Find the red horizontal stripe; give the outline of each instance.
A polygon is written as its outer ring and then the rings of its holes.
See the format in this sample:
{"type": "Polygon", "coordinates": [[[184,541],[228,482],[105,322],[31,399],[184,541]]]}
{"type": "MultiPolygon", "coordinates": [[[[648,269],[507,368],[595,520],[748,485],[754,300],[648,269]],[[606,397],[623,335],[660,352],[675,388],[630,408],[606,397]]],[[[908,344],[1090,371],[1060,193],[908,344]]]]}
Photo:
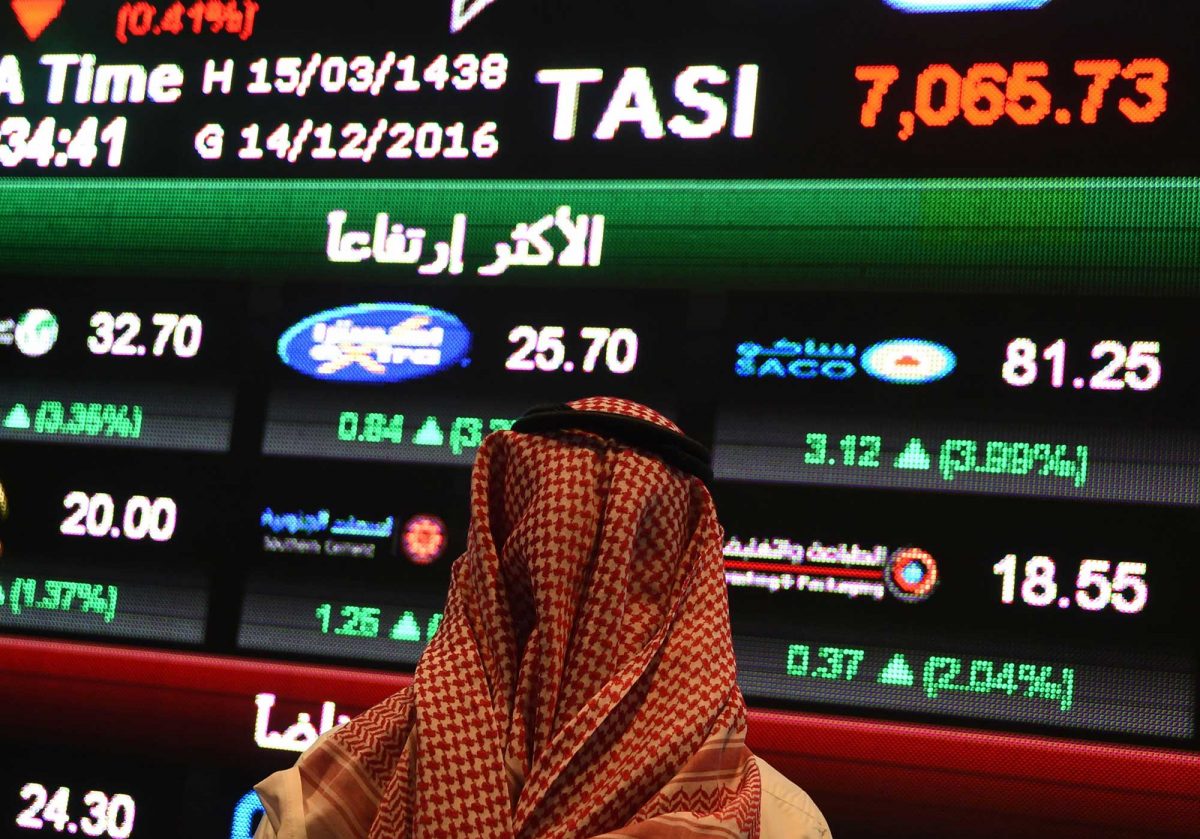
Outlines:
{"type": "MultiPolygon", "coordinates": [[[[748,746],[811,793],[838,835],[920,835],[925,839],[974,839],[1053,834],[1057,839],[1128,836],[1195,837],[1200,820],[1200,755],[1185,752],[800,713],[750,709],[748,746]]],[[[406,675],[380,671],[0,636],[0,704],[9,720],[19,720],[21,737],[96,747],[139,745],[149,753],[227,760],[241,766],[250,756],[269,756],[277,769],[295,759],[288,752],[266,755],[253,744],[256,692],[276,692],[280,724],[299,711],[317,712],[322,701],[336,700],[339,712],[353,713],[380,701],[410,680],[406,675]]]]}
{"type": "Polygon", "coordinates": [[[864,569],[840,567],[829,567],[809,565],[783,565],[771,563],[763,563],[735,560],[726,560],[725,565],[726,570],[752,570],[776,573],[805,574],[812,576],[824,576],[883,581],[883,569],[864,569]]]}

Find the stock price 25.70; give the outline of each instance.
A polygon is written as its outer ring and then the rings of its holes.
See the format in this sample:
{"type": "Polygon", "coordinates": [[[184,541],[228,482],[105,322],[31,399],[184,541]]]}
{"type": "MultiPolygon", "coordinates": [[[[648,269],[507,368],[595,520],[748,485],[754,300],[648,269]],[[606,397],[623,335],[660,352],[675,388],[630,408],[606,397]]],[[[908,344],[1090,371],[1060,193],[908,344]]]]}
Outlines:
{"type": "MultiPolygon", "coordinates": [[[[505,364],[506,369],[513,371],[571,372],[577,369],[575,361],[569,359],[565,342],[566,328],[559,326],[546,326],[539,329],[529,325],[519,325],[510,330],[508,341],[519,346],[510,355],[505,364]]],[[[584,327],[579,330],[578,338],[589,343],[578,369],[587,374],[604,368],[615,374],[629,373],[636,365],[639,345],[637,333],[629,328],[584,327]]]]}

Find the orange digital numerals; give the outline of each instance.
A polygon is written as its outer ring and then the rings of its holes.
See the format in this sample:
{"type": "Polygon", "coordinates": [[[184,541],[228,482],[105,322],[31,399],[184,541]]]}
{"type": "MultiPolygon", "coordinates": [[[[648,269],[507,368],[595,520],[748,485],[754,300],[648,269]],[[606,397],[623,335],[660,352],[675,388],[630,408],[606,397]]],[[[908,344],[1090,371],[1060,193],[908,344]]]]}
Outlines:
{"type": "Polygon", "coordinates": [[[116,39],[121,43],[127,43],[130,37],[166,34],[178,35],[189,29],[195,35],[203,32],[235,34],[245,41],[251,36],[259,6],[255,0],[199,0],[188,5],[177,1],[160,10],[155,4],[147,2],[126,2],[118,9],[116,25],[116,39]]]}
{"type": "MultiPolygon", "coordinates": [[[[900,112],[898,138],[906,141],[913,135],[918,120],[927,127],[946,127],[960,117],[973,126],[991,126],[1004,116],[1019,126],[1037,125],[1053,112],[1055,122],[1062,125],[1070,124],[1075,116],[1068,107],[1053,108],[1052,94],[1042,82],[1049,74],[1048,63],[1040,61],[1015,62],[1010,68],[995,62],[971,64],[964,75],[948,64],[930,64],[916,78],[913,106],[900,112]]],[[[1124,65],[1116,59],[1075,61],[1075,75],[1093,78],[1077,117],[1084,124],[1096,124],[1108,87],[1118,77],[1131,81],[1140,98],[1125,96],[1118,101],[1118,109],[1130,122],[1144,124],[1157,120],[1167,109],[1168,64],[1157,58],[1139,58],[1124,65]]],[[[854,69],[857,81],[872,83],[860,112],[860,124],[867,128],[876,128],[886,95],[902,73],[897,65],[860,65],[854,69]]]]}

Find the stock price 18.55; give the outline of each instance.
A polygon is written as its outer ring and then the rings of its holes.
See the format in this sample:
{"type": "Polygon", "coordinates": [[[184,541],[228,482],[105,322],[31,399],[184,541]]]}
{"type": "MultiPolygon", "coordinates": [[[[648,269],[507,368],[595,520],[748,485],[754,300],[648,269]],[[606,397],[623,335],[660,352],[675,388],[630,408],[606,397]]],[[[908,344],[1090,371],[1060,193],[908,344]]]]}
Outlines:
{"type": "Polygon", "coordinates": [[[993,573],[1002,578],[1001,603],[1015,604],[1019,592],[1020,602],[1033,607],[1044,607],[1056,604],[1061,609],[1069,609],[1073,603],[1085,611],[1100,611],[1110,608],[1122,614],[1136,614],[1144,609],[1149,598],[1149,589],[1145,577],[1148,566],[1145,562],[1127,561],[1115,563],[1099,559],[1084,559],[1080,562],[1075,581],[1073,598],[1067,593],[1060,595],[1056,577],[1058,565],[1050,556],[1036,555],[1024,563],[1022,574],[1018,575],[1018,560],[1016,554],[1008,554],[993,566],[993,573]]]}

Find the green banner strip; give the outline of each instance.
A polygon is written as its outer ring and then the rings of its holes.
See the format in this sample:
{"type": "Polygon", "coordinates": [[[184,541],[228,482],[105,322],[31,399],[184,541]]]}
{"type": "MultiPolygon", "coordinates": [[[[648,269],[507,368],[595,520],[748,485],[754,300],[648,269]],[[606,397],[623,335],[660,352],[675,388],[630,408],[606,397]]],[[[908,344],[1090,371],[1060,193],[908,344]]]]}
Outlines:
{"type": "Polygon", "coordinates": [[[317,181],[14,178],[0,181],[2,272],[8,280],[61,275],[262,280],[360,279],[415,284],[488,284],[622,286],[677,288],[772,288],[1193,294],[1200,290],[1200,178],[984,179],[794,181],[317,181]],[[426,228],[429,242],[448,239],[455,213],[468,216],[462,274],[422,277],[412,265],[334,264],[327,258],[328,213],[336,209],[347,211],[346,229],[370,231],[379,212],[388,212],[391,222],[426,228]],[[512,267],[498,277],[479,276],[476,269],[494,260],[496,242],[508,242],[516,223],[533,223],[565,204],[576,214],[604,214],[606,223],[600,267],[512,267]]]}

